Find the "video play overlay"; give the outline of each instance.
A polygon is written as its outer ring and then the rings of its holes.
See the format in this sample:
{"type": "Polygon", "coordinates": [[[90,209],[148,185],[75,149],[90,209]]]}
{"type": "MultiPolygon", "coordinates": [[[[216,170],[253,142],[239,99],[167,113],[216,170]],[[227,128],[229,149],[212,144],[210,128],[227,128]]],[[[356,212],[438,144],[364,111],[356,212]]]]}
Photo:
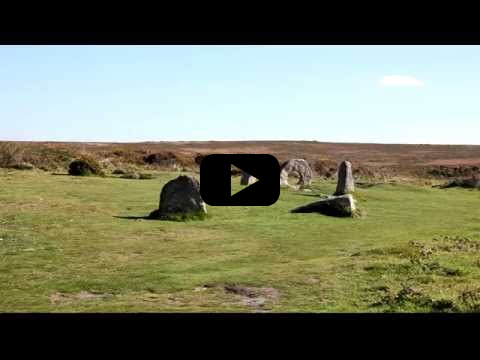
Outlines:
{"type": "Polygon", "coordinates": [[[200,190],[203,201],[209,205],[214,206],[267,206],[272,205],[278,200],[280,193],[280,185],[279,181],[280,167],[278,160],[274,156],[267,154],[213,154],[205,157],[202,161],[200,168],[200,190]],[[242,176],[254,177],[258,180],[251,183],[244,189],[232,195],[231,194],[231,164],[242,170],[242,176]]]}

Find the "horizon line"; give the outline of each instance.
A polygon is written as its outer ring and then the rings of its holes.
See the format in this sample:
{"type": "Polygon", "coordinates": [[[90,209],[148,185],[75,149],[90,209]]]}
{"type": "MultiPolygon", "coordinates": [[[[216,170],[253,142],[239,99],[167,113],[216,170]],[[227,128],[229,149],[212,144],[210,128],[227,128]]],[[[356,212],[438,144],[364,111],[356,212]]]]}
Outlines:
{"type": "Polygon", "coordinates": [[[328,141],[297,139],[288,139],[281,140],[277,139],[273,140],[265,139],[261,140],[257,139],[251,140],[227,140],[229,139],[221,140],[157,140],[129,141],[112,141],[90,140],[6,140],[0,139],[0,142],[40,143],[67,143],[90,144],[149,144],[172,143],[210,143],[215,142],[219,143],[226,142],[299,142],[310,143],[333,144],[348,144],[371,145],[406,145],[429,146],[480,146],[480,144],[460,143],[426,143],[376,142],[375,141],[369,142],[364,142],[332,141],[328,141]]]}

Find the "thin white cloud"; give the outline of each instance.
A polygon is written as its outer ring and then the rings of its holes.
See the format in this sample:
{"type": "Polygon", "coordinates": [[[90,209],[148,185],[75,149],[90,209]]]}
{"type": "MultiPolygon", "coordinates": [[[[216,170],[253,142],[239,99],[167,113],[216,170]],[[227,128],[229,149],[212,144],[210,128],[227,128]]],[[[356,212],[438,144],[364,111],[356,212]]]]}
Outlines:
{"type": "Polygon", "coordinates": [[[413,76],[399,75],[390,75],[386,76],[383,76],[379,81],[382,86],[400,86],[419,87],[424,85],[424,83],[413,76]]]}

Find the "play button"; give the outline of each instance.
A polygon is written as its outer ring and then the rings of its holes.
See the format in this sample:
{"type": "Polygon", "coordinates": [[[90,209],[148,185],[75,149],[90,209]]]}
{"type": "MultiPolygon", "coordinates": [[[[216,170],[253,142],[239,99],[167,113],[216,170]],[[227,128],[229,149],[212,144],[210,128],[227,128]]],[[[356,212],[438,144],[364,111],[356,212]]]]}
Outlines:
{"type": "Polygon", "coordinates": [[[278,199],[280,192],[279,176],[280,172],[278,160],[271,155],[265,154],[213,154],[203,158],[200,168],[200,189],[202,198],[205,203],[214,206],[268,206],[274,204],[278,199]],[[231,165],[233,165],[257,179],[258,180],[240,191],[232,194],[231,183],[231,165]]]}

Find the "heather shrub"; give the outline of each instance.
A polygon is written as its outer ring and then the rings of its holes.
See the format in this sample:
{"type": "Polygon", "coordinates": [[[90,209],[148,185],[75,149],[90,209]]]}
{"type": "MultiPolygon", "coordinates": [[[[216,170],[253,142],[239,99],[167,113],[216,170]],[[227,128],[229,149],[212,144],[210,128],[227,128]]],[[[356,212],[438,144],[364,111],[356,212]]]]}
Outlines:
{"type": "Polygon", "coordinates": [[[79,158],[71,162],[69,166],[69,174],[75,176],[89,176],[93,175],[100,176],[105,176],[105,174],[99,163],[93,158],[86,155],[84,155],[79,158]]]}

